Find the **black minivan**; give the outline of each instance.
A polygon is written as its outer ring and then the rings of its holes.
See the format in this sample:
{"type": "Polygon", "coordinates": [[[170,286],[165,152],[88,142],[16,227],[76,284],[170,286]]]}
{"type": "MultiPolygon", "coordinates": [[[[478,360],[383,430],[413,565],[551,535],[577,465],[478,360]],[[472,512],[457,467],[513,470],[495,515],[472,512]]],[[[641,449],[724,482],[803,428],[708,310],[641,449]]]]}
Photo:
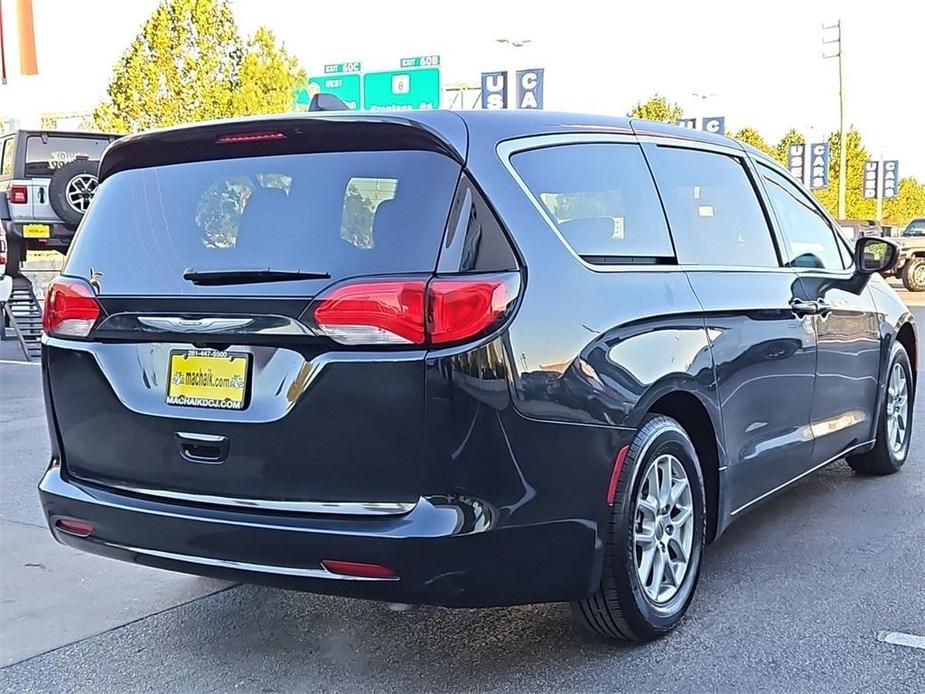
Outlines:
{"type": "Polygon", "coordinates": [[[112,143],[100,163],[100,188],[46,301],[43,370],[53,457],[39,489],[48,524],[58,541],[89,552],[171,570],[361,598],[462,607],[569,601],[582,624],[604,635],[645,641],[675,627],[693,598],[705,545],[758,502],[842,456],[860,474],[886,474],[902,467],[910,442],[918,345],[912,315],[878,273],[896,263],[896,246],[886,238],[863,238],[849,248],[833,219],[774,160],[720,136],[641,121],[543,112],[431,112],[395,114],[327,113],[217,122],[140,134],[112,143]]]}

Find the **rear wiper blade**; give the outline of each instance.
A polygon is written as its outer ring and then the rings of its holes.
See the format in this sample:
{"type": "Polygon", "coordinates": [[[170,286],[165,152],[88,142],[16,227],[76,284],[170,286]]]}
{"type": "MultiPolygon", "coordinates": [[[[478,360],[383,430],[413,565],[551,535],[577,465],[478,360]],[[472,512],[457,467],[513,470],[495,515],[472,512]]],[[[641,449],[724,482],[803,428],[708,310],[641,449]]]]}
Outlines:
{"type": "Polygon", "coordinates": [[[183,278],[198,286],[209,286],[243,284],[292,281],[316,279],[330,279],[330,274],[323,272],[316,272],[296,270],[252,269],[220,270],[199,270],[190,268],[184,271],[183,278]]]}

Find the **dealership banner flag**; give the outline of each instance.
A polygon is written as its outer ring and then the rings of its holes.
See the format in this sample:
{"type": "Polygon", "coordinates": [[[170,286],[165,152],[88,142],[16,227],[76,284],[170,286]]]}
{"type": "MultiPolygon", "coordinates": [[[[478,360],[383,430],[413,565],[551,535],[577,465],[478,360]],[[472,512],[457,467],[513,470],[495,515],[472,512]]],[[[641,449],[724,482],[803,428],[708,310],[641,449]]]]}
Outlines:
{"type": "Polygon", "coordinates": [[[878,197],[879,189],[879,162],[874,160],[868,160],[864,162],[863,197],[866,199],[873,199],[878,197]]]}
{"type": "Polygon", "coordinates": [[[830,145],[826,142],[812,144],[810,148],[810,186],[812,190],[827,189],[829,181],[830,145]]]}
{"type": "Polygon", "coordinates": [[[895,198],[898,193],[898,160],[887,160],[883,162],[883,199],[895,198]]]}

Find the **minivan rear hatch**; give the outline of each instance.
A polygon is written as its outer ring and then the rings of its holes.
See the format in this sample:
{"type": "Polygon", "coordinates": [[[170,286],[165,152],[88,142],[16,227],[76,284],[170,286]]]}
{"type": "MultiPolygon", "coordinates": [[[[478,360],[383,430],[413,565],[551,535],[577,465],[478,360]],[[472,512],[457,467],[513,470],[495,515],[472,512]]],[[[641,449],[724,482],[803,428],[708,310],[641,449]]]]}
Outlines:
{"type": "MultiPolygon", "coordinates": [[[[46,321],[56,322],[87,293],[102,309],[85,338],[48,340],[46,365],[66,472],[79,479],[136,493],[204,503],[286,510],[389,512],[404,509],[420,497],[424,476],[424,348],[402,338],[402,326],[360,339],[343,320],[327,334],[313,324],[313,306],[342,286],[371,281],[386,289],[433,275],[461,166],[459,156],[428,132],[392,122],[313,122],[309,119],[208,127],[181,132],[186,144],[151,137],[110,149],[101,166],[101,186],[68,255],[62,288],[46,321]]],[[[373,306],[402,318],[404,295],[397,293],[373,306]]]]}

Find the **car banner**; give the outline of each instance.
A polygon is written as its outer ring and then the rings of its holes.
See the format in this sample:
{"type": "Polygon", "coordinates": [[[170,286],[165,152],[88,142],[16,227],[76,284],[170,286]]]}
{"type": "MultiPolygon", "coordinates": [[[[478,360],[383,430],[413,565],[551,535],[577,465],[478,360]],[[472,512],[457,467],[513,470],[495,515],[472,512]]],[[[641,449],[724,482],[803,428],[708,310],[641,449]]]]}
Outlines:
{"type": "Polygon", "coordinates": [[[495,71],[481,73],[481,108],[491,110],[507,109],[508,105],[508,75],[507,71],[495,71]]]}
{"type": "Polygon", "coordinates": [[[863,197],[867,199],[877,198],[879,193],[879,162],[875,160],[868,160],[864,162],[863,197]]]}
{"type": "Polygon", "coordinates": [[[898,193],[899,178],[898,175],[898,160],[885,160],[883,163],[883,199],[895,198],[898,193]]]}
{"type": "Polygon", "coordinates": [[[788,146],[787,155],[787,167],[790,173],[801,182],[805,181],[804,177],[806,145],[803,143],[793,143],[788,146]]]}
{"type": "Polygon", "coordinates": [[[724,135],[725,131],[725,117],[703,117],[701,130],[721,135],[724,135]]]}
{"type": "Polygon", "coordinates": [[[829,181],[830,145],[826,142],[812,144],[810,148],[810,163],[809,167],[810,177],[810,188],[814,190],[823,189],[827,189],[829,181]]]}
{"type": "Polygon", "coordinates": [[[516,83],[516,107],[520,109],[543,109],[544,99],[544,68],[520,70],[516,72],[517,85],[516,83]]]}

